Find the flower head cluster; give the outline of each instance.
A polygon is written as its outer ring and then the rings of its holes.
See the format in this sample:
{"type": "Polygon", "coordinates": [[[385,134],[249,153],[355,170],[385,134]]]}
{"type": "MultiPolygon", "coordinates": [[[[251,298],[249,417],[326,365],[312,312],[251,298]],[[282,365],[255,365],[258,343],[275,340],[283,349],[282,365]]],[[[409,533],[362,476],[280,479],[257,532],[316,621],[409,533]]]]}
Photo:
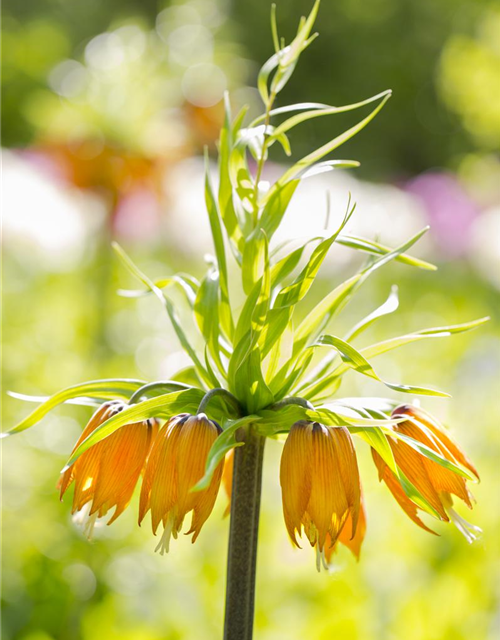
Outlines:
{"type": "MultiPolygon", "coordinates": [[[[200,490],[193,490],[204,476],[211,451],[223,429],[203,413],[194,415],[183,413],[170,418],[160,428],[158,419],[149,419],[123,426],[82,453],[72,465],[62,473],[59,484],[61,500],[71,483],[75,484],[72,511],[84,525],[89,538],[98,518],[102,518],[114,509],[108,524],[114,521],[130,503],[135,488],[142,475],[139,509],[139,525],[150,510],[153,533],[162,525],[163,531],[156,549],[162,554],[168,551],[171,537],[178,538],[187,514],[193,513],[188,533],[194,542],[212,511],[222,481],[230,500],[234,460],[234,449],[216,465],[208,484],[200,490]]],[[[283,448],[280,471],[284,519],[292,543],[299,548],[298,538],[305,537],[316,551],[317,568],[328,567],[339,544],[346,545],[358,559],[366,530],[366,513],[354,444],[349,428],[327,426],[309,420],[300,420],[291,426],[283,448]]],[[[409,497],[401,481],[410,483],[427,503],[433,513],[443,521],[452,521],[470,542],[476,539],[481,530],[462,518],[453,508],[453,496],[463,500],[470,509],[473,499],[458,465],[480,479],[474,465],[435,418],[410,404],[394,408],[391,416],[394,421],[388,442],[400,475],[396,474],[376,450],[371,450],[380,478],[409,517],[422,528],[434,534],[418,515],[419,505],[409,497]],[[424,447],[457,467],[448,468],[419,452],[418,447],[424,447]]],[[[80,436],[75,449],[105,422],[129,406],[121,401],[110,401],[99,407],[80,436]]]]}

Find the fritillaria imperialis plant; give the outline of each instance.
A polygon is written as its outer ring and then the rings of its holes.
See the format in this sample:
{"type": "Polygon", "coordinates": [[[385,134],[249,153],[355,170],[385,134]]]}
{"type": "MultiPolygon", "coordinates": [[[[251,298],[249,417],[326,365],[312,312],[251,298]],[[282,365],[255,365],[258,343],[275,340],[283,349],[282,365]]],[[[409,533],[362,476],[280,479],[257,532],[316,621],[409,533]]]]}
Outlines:
{"type": "Polygon", "coordinates": [[[456,497],[472,507],[472,497],[465,482],[479,479],[474,466],[437,420],[420,408],[388,398],[341,398],[337,395],[345,373],[352,370],[404,395],[447,396],[431,388],[389,382],[379,377],[371,362],[375,357],[410,343],[470,330],[484,321],[421,330],[362,348],[355,346],[357,337],[376,320],[398,308],[396,292],[341,338],[335,331],[335,318],[375,271],[395,260],[414,268],[431,269],[435,267],[406,253],[426,230],[394,249],[344,231],[355,209],[349,200],[339,227],[294,246],[292,241],[276,245],[272,240],[301,181],[318,172],[356,166],[356,161],[323,159],[364,128],[377,115],[390,97],[389,90],[359,103],[338,107],[309,102],[275,107],[278,96],[290,78],[300,56],[316,37],[310,33],[319,7],[317,2],[308,18],[302,19],[295,37],[287,47],[278,37],[274,12],[271,20],[275,52],[259,72],[258,87],[265,109],[262,115],[244,126],[246,110],[233,117],[226,97],[226,116],[219,140],[218,191],[213,189],[206,163],[205,198],[215,251],[202,282],[182,273],[154,282],[115,244],[116,253],[141,284],[141,289],[127,292],[130,297],[154,294],[167,312],[176,334],[193,365],[166,381],[107,379],[72,386],[52,396],[8,433],[17,433],[32,426],[57,405],[68,401],[97,407],[70,456],[59,482],[61,497],[74,485],[73,511],[90,533],[97,518],[110,517],[108,525],[129,505],[136,486],[140,483],[139,522],[151,511],[153,533],[161,533],[157,549],[163,554],[182,530],[186,514],[192,516],[189,531],[194,543],[212,510],[222,481],[230,489],[230,527],[227,578],[225,638],[243,640],[252,636],[255,572],[263,455],[266,438],[285,438],[280,471],[285,525],[294,545],[306,538],[315,550],[318,569],[328,566],[338,543],[346,545],[358,556],[367,525],[355,445],[364,441],[371,449],[379,476],[408,516],[423,529],[431,531],[419,516],[419,510],[443,521],[453,521],[470,542],[480,531],[457,514],[453,506],[456,497]],[[272,185],[261,180],[269,148],[276,143],[290,156],[289,133],[297,126],[312,119],[360,109],[375,104],[373,110],[357,124],[291,165],[272,185]],[[297,323],[296,310],[307,302],[307,295],[328,253],[337,243],[367,253],[368,261],[360,271],[334,288],[297,323]],[[187,326],[182,325],[169,293],[174,286],[181,290],[205,345],[198,350],[187,326]],[[255,158],[256,170],[249,170],[249,153],[255,158]]]}

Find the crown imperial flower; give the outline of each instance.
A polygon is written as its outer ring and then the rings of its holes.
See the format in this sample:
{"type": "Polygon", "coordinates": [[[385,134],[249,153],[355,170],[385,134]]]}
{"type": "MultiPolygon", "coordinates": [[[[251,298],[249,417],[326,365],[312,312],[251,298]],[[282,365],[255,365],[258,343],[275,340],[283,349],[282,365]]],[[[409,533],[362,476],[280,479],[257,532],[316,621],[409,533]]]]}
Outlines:
{"type": "Polygon", "coordinates": [[[201,413],[197,415],[180,414],[170,419],[161,429],[156,439],[147,463],[140,498],[139,525],[151,509],[152,527],[155,536],[159,524],[163,523],[164,531],[156,550],[163,554],[168,551],[171,536],[177,538],[187,513],[193,511],[191,525],[187,534],[193,534],[192,541],[196,540],[203,525],[212,511],[220,486],[224,462],[218,464],[208,488],[200,491],[191,491],[198,481],[203,477],[210,448],[222,430],[218,424],[201,413]]]}
{"type": "Polygon", "coordinates": [[[350,434],[345,427],[329,428],[316,422],[300,421],[294,424],[285,443],[281,460],[280,479],[282,491],[284,518],[288,532],[294,544],[299,547],[296,534],[302,535],[302,529],[312,546],[316,549],[318,570],[322,562],[326,566],[326,556],[336,543],[350,516],[351,522],[350,532],[346,532],[350,540],[355,536],[360,512],[360,483],[356,455],[350,434]]]}
{"type": "MultiPolygon", "coordinates": [[[[468,507],[472,509],[473,497],[468,488],[464,477],[455,472],[420,454],[406,442],[390,436],[389,441],[396,463],[400,469],[442,519],[447,522],[451,520],[470,542],[476,539],[481,532],[479,528],[469,523],[456,513],[453,507],[453,495],[463,500],[468,507]]],[[[445,460],[462,465],[479,480],[479,475],[471,461],[446,432],[436,419],[422,409],[409,405],[402,405],[393,410],[392,418],[408,418],[394,426],[394,432],[409,437],[441,455],[445,460]]],[[[435,533],[424,524],[417,514],[417,506],[405,493],[399,481],[377,452],[372,449],[372,454],[379,473],[379,480],[384,481],[397,501],[410,518],[420,527],[430,532],[435,533]]]]}
{"type": "MultiPolygon", "coordinates": [[[[114,506],[115,510],[107,525],[111,524],[125,509],[128,505],[145,464],[153,439],[158,430],[158,422],[152,418],[137,423],[127,424],[85,451],[72,465],[61,474],[59,485],[61,501],[70,484],[75,483],[72,510],[76,522],[83,524],[86,535],[91,538],[97,518],[105,517],[114,506]]],[[[109,401],[100,406],[91,418],[74,447],[73,452],[96,429],[104,422],[124,409],[127,405],[120,401],[109,401]]]]}

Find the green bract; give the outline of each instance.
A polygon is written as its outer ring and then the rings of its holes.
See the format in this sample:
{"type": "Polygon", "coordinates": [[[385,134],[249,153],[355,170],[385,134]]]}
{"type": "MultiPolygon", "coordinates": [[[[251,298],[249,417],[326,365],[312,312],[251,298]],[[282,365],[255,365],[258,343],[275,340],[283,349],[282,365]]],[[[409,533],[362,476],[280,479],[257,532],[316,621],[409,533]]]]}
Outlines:
{"type": "Polygon", "coordinates": [[[359,322],[343,337],[337,336],[332,322],[372,273],[394,260],[427,271],[436,267],[407,253],[425,232],[426,228],[395,249],[343,231],[355,208],[349,199],[341,225],[332,233],[310,238],[293,250],[287,242],[277,247],[272,240],[301,181],[316,173],[358,166],[357,161],[323,159],[363,129],[381,110],[391,96],[390,90],[353,104],[337,107],[313,102],[274,107],[277,96],[290,79],[300,56],[316,36],[310,34],[318,8],[317,1],[309,17],[303,20],[293,41],[286,47],[279,39],[274,18],[272,22],[275,53],[262,67],[257,84],[264,106],[264,114],[245,126],[246,108],[233,118],[228,95],[225,99],[225,118],[218,145],[218,189],[212,186],[206,157],[205,199],[215,254],[201,282],[186,274],[175,274],[154,282],[114,243],[117,255],[142,286],[139,290],[120,292],[128,298],[154,294],[166,310],[180,343],[193,364],[167,381],[150,384],[140,380],[117,379],[88,382],[68,388],[43,401],[35,411],[3,436],[29,428],[60,403],[98,404],[110,398],[128,399],[131,405],[102,424],[81,443],[67,463],[71,465],[84,451],[123,426],[153,417],[166,419],[179,412],[203,411],[221,424],[223,432],[214,443],[207,461],[206,473],[193,490],[206,489],[217,466],[227,452],[238,445],[237,430],[251,423],[259,434],[270,437],[287,432],[295,421],[308,418],[333,427],[344,426],[372,446],[396,475],[409,498],[428,513],[438,515],[397,466],[386,434],[400,439],[440,465],[470,479],[470,473],[424,445],[391,429],[401,419],[389,417],[397,403],[389,399],[335,398],[345,373],[351,370],[371,378],[397,392],[423,395],[446,396],[443,392],[422,386],[414,386],[380,379],[371,361],[374,357],[415,341],[444,336],[477,328],[486,318],[465,324],[420,330],[360,349],[352,343],[372,322],[398,308],[397,288],[393,288],[386,302],[359,322]],[[260,180],[269,149],[275,142],[291,155],[289,135],[296,126],[313,119],[359,109],[374,104],[372,111],[352,127],[292,164],[269,188],[260,180]],[[304,314],[308,295],[328,253],[338,244],[371,255],[367,265],[344,282],[340,282],[314,307],[304,314]],[[205,347],[200,352],[179,319],[169,294],[173,286],[180,289],[193,316],[193,329],[201,334],[205,347]],[[242,290],[244,301],[231,299],[230,290],[242,290]],[[258,167],[253,174],[247,162],[250,153],[255,159],[258,167]],[[325,356],[312,368],[313,357],[319,349],[325,356]],[[300,305],[302,322],[294,321],[300,305]]]}

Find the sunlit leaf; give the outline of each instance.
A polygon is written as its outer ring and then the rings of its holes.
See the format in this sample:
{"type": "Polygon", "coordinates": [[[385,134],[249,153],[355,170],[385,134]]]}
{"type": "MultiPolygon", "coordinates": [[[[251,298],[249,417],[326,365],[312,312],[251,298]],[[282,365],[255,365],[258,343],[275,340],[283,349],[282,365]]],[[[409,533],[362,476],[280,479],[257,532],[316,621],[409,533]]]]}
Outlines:
{"type": "Polygon", "coordinates": [[[20,432],[34,425],[38,422],[54,408],[59,405],[73,399],[85,397],[104,399],[127,399],[138,389],[146,383],[142,380],[128,379],[107,379],[103,380],[91,381],[72,386],[62,390],[52,396],[15,426],[2,434],[3,437],[20,432]]]}

